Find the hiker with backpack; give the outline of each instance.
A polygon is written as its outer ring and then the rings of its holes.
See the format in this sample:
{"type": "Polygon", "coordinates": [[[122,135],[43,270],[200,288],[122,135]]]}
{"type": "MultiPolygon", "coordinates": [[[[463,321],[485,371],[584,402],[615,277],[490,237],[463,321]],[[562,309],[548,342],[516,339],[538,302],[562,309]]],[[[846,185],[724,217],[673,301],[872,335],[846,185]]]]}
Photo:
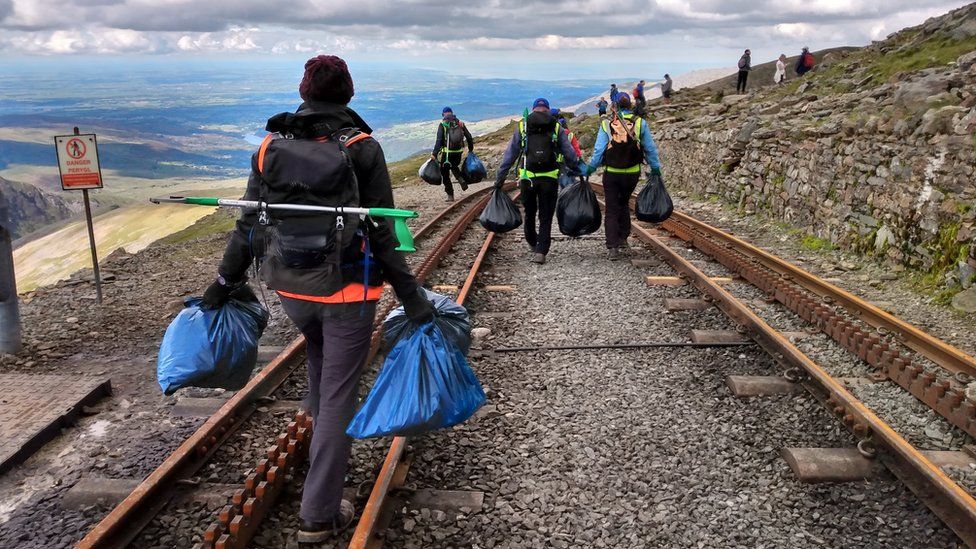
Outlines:
{"type": "Polygon", "coordinates": [[[634,112],[639,116],[643,116],[646,103],[646,99],[644,94],[645,82],[644,80],[640,80],[633,90],[632,93],[634,100],[634,112]]]}
{"type": "Polygon", "coordinates": [[[795,67],[795,71],[798,76],[802,76],[814,68],[815,62],[814,56],[810,52],[808,47],[803,47],[801,54],[798,59],[795,67]]]}
{"type": "Polygon", "coordinates": [[[551,245],[552,222],[555,211],[559,188],[557,180],[560,172],[560,164],[564,165],[569,174],[575,177],[579,175],[579,158],[570,138],[550,111],[549,101],[544,98],[534,100],[532,112],[523,116],[514,133],[496,175],[495,188],[501,189],[510,169],[519,161],[518,177],[524,211],[524,231],[525,239],[532,251],[531,261],[540,264],[544,264],[551,245]],[[538,220],[538,232],[535,226],[538,220]]]}
{"type": "Polygon", "coordinates": [[[612,83],[610,88],[609,93],[610,104],[616,104],[617,100],[621,94],[617,87],[616,83],[612,83]]]}
{"type": "MultiPolygon", "coordinates": [[[[572,147],[576,153],[577,157],[581,159],[582,155],[581,148],[578,140],[574,133],[569,129],[567,120],[562,117],[558,117],[558,123],[563,130],[572,147]]],[[[563,163],[562,158],[559,163],[563,163]]]]}
{"type": "Polygon", "coordinates": [[[746,94],[746,86],[749,73],[751,70],[751,53],[749,49],[746,49],[744,53],[740,58],[737,65],[738,66],[737,93],[746,94]]]}
{"type": "Polygon", "coordinates": [[[653,174],[660,175],[661,166],[657,149],[647,122],[632,112],[629,97],[621,98],[617,109],[612,109],[609,119],[602,122],[596,138],[592,157],[585,166],[587,175],[594,173],[601,165],[605,166],[603,177],[605,193],[605,218],[604,223],[608,258],[613,261],[621,257],[631,231],[630,208],[629,200],[639,182],[642,162],[647,162],[653,174]]]}
{"type": "Polygon", "coordinates": [[[469,153],[473,152],[474,142],[472,135],[462,121],[455,116],[451,107],[443,107],[442,112],[442,120],[438,127],[434,147],[430,157],[440,164],[442,181],[446,194],[446,202],[454,202],[454,191],[451,179],[451,172],[459,183],[462,191],[468,190],[468,183],[461,170],[462,156],[464,149],[465,141],[469,153]]]}
{"type": "MultiPolygon", "coordinates": [[[[247,271],[253,262],[260,265],[261,278],[279,295],[283,310],[305,337],[309,388],[303,407],[313,417],[314,433],[310,443],[309,468],[302,493],[298,542],[318,544],[349,526],[356,514],[352,503],[342,497],[351,444],[345,431],[355,411],[360,376],[368,353],[376,308],[385,281],[390,284],[411,320],[422,325],[433,318],[434,309],[397,248],[393,225],[386,219],[337,214],[263,209],[242,212],[225,250],[216,278],[203,295],[203,307],[218,308],[232,298],[255,299],[248,287],[247,271]]],[[[347,105],[355,91],[346,63],[339,57],[321,55],[308,60],[299,90],[303,102],[297,111],[278,114],[269,119],[266,128],[270,132],[254,155],[244,200],[342,207],[394,207],[391,183],[382,148],[370,135],[371,127],[347,105]]]]}

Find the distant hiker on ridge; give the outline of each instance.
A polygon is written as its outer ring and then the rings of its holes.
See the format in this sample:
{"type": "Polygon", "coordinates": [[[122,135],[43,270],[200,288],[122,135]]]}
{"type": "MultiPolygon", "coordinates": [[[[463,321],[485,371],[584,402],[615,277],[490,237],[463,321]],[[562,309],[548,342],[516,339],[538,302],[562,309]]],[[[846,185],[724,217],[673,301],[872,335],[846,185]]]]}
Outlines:
{"type": "Polygon", "coordinates": [[[609,92],[610,103],[616,104],[619,97],[620,93],[615,83],[612,83],[609,92]]]}
{"type": "Polygon", "coordinates": [[[798,59],[795,67],[795,71],[798,76],[802,76],[814,68],[815,60],[813,54],[809,52],[809,47],[803,47],[801,54],[798,59]]]}
{"type": "Polygon", "coordinates": [[[751,70],[751,53],[749,49],[746,49],[744,53],[740,58],[738,62],[738,68],[737,93],[746,93],[746,86],[749,73],[751,70]]]}
{"type": "Polygon", "coordinates": [[[602,121],[597,135],[592,157],[586,165],[581,165],[588,175],[594,173],[600,165],[605,165],[603,180],[606,207],[604,224],[608,257],[612,261],[620,258],[631,231],[629,201],[640,179],[642,163],[646,161],[650,166],[652,173],[660,174],[661,165],[657,149],[646,120],[633,114],[629,97],[625,96],[620,97],[619,110],[613,109],[609,120],[602,121]]]}
{"type": "Polygon", "coordinates": [[[525,215],[523,224],[525,239],[533,253],[530,261],[543,264],[550,249],[552,224],[559,189],[557,180],[560,170],[560,155],[569,174],[573,176],[579,175],[579,160],[570,140],[550,111],[549,101],[544,98],[534,100],[532,111],[520,121],[513,135],[496,175],[495,189],[501,188],[509,171],[516,161],[521,159],[519,170],[519,183],[525,215]],[[536,219],[538,215],[538,233],[536,229],[536,219]]]}
{"type": "Polygon", "coordinates": [[[600,97],[599,101],[595,105],[598,109],[598,116],[605,116],[607,112],[608,105],[609,105],[605,97],[600,97]]]}
{"type": "Polygon", "coordinates": [[[635,87],[632,93],[634,98],[634,112],[639,116],[643,116],[646,103],[645,95],[644,94],[645,82],[642,78],[635,87]]]}
{"type": "Polygon", "coordinates": [[[454,191],[451,179],[451,172],[459,182],[462,192],[468,189],[467,181],[461,171],[462,155],[466,141],[469,153],[473,151],[474,143],[473,137],[464,124],[455,116],[451,107],[444,107],[442,111],[442,120],[438,127],[434,147],[430,157],[440,164],[442,181],[446,194],[446,201],[450,202],[454,201],[454,191]]]}
{"type": "Polygon", "coordinates": [[[664,81],[661,85],[661,89],[665,104],[671,104],[671,97],[673,93],[673,82],[669,74],[664,74],[664,81]]]}
{"type": "Polygon", "coordinates": [[[787,58],[785,54],[781,54],[776,62],[776,71],[774,75],[774,82],[780,85],[784,84],[786,77],[786,62],[787,58]]]}

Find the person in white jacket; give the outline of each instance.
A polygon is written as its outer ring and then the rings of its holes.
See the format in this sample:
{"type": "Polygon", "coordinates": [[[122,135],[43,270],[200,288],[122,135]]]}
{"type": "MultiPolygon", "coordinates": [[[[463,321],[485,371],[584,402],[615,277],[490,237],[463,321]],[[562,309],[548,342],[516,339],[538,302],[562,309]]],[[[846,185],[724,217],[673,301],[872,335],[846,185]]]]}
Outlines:
{"type": "Polygon", "coordinates": [[[784,84],[786,76],[786,58],[785,54],[781,54],[776,62],[776,71],[774,75],[774,82],[780,85],[784,84]]]}

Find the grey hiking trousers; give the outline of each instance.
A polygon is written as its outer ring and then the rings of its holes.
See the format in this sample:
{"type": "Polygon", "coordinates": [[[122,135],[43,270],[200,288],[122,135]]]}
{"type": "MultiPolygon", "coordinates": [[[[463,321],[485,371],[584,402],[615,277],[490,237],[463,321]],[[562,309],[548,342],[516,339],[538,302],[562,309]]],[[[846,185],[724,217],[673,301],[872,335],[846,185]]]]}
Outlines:
{"type": "Polygon", "coordinates": [[[281,297],[281,302],[286,313],[306,338],[307,348],[309,392],[303,404],[313,419],[313,430],[309,458],[309,471],[304,484],[300,513],[300,519],[313,522],[329,522],[338,515],[351,448],[352,439],[344,433],[356,409],[356,400],[361,374],[369,348],[376,308],[376,302],[349,304],[324,304],[281,297]]]}

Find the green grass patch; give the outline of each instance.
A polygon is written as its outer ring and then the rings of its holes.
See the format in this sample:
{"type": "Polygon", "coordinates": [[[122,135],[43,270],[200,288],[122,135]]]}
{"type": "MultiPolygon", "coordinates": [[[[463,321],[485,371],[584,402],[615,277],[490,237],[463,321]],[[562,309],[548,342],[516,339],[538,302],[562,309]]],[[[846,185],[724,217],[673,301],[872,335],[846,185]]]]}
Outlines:
{"type": "Polygon", "coordinates": [[[428,153],[424,152],[393,163],[388,163],[388,168],[392,185],[394,188],[409,185],[418,184],[422,182],[418,175],[419,169],[424,162],[430,157],[428,153]]]}
{"type": "Polygon", "coordinates": [[[953,62],[960,56],[976,49],[976,37],[972,37],[958,41],[946,36],[941,36],[930,39],[916,46],[892,52],[877,57],[868,71],[874,78],[875,83],[881,83],[897,73],[915,71],[933,67],[947,65],[953,62]]]}
{"type": "Polygon", "coordinates": [[[158,241],[159,244],[170,245],[185,243],[200,238],[219,234],[228,233],[234,229],[236,221],[238,217],[236,210],[220,210],[212,214],[204,217],[188,227],[180,231],[167,236],[158,241]]]}
{"type": "Polygon", "coordinates": [[[811,235],[804,235],[801,240],[800,243],[801,248],[808,251],[820,252],[833,250],[835,247],[830,241],[822,238],[811,235]]]}

